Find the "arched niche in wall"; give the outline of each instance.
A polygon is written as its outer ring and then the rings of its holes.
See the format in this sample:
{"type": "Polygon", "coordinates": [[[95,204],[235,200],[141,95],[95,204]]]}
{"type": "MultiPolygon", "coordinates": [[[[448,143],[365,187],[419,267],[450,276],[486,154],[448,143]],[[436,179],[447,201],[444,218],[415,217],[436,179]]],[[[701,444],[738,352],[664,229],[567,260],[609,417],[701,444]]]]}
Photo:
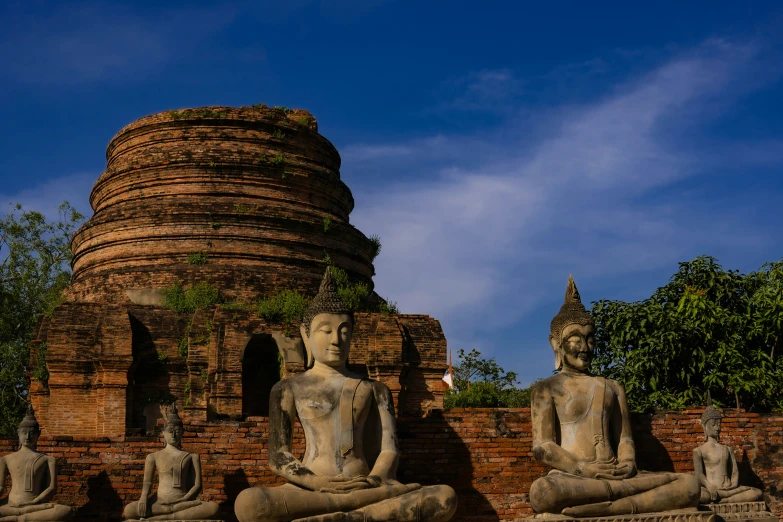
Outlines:
{"type": "Polygon", "coordinates": [[[138,435],[147,433],[155,429],[157,419],[162,416],[159,410],[160,404],[171,402],[172,396],[169,390],[170,384],[170,377],[167,365],[160,358],[152,335],[148,327],[140,320],[133,315],[129,315],[132,337],[132,351],[133,361],[128,371],[128,386],[126,392],[126,434],[138,435]]]}
{"type": "Polygon", "coordinates": [[[241,354],[242,368],[242,416],[269,416],[269,398],[272,387],[283,377],[286,351],[282,349],[273,335],[269,334],[256,334],[251,337],[246,344],[241,354]]]}

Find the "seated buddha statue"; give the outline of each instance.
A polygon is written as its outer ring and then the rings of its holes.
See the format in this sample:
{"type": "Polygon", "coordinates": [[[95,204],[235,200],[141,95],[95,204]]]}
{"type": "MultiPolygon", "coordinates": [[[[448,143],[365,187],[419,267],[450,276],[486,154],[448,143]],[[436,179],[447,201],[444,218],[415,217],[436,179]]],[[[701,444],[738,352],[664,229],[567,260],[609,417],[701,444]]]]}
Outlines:
{"type": "Polygon", "coordinates": [[[732,448],[717,442],[720,434],[722,413],[712,405],[711,399],[708,394],[708,404],[700,419],[707,441],[693,451],[695,473],[701,485],[701,496],[700,500],[701,504],[752,502],[762,500],[762,491],[756,488],[739,485],[739,472],[735,456],[732,448]]]}
{"type": "Polygon", "coordinates": [[[124,510],[124,516],[128,519],[169,520],[206,520],[219,518],[219,505],[212,502],[199,501],[197,497],[201,490],[201,465],[199,455],[181,450],[183,425],[175,404],[167,408],[162,408],[165,421],[163,432],[165,447],[161,450],[147,456],[145,463],[142,490],[139,501],[128,504],[124,510]],[[158,487],[156,493],[150,494],[156,470],[158,474],[158,487]]]}
{"type": "Polygon", "coordinates": [[[554,468],[549,474],[534,481],[529,494],[531,506],[536,513],[558,513],[572,517],[603,516],[657,512],[698,506],[700,487],[697,479],[691,475],[671,473],[650,473],[637,470],[628,407],[623,387],[615,381],[591,374],[589,370],[593,359],[595,328],[591,317],[583,305],[572,276],[568,283],[564,304],[551,322],[549,341],[555,355],[557,374],[534,384],[531,395],[533,438],[533,453],[536,459],[554,468]]]}
{"type": "Polygon", "coordinates": [[[351,372],[346,368],[354,323],[352,314],[339,297],[330,269],[328,267],[318,293],[307,310],[300,330],[306,349],[309,369],[303,373],[280,381],[272,389],[270,399],[268,458],[270,468],[289,483],[275,487],[254,487],[241,491],[235,502],[235,512],[239,522],[340,521],[446,522],[456,511],[456,493],[446,485],[425,486],[399,483],[396,479],[398,456],[395,433],[395,417],[392,395],[386,385],[351,372]],[[301,461],[292,452],[294,421],[298,418],[303,428],[306,441],[305,453],[301,461]]]}
{"type": "Polygon", "coordinates": [[[0,520],[7,522],[46,521],[65,521],[71,519],[72,511],[69,506],[48,502],[56,494],[56,479],[57,475],[55,458],[37,452],[37,442],[40,435],[40,427],[30,404],[26,415],[18,427],[19,451],[0,458],[0,492],[5,488],[6,479],[9,472],[11,476],[11,490],[7,498],[0,505],[0,520]]]}

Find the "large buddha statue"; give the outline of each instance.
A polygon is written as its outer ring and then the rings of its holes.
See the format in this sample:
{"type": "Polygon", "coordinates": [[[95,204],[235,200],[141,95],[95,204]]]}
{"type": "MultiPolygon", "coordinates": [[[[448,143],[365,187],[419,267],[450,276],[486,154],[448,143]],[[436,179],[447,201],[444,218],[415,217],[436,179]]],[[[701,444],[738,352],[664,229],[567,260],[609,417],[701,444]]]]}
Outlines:
{"type": "Polygon", "coordinates": [[[40,435],[40,427],[30,404],[26,415],[18,427],[19,451],[0,458],[0,492],[4,490],[8,472],[11,476],[11,490],[8,496],[0,505],[0,520],[7,522],[50,521],[63,521],[71,519],[72,511],[69,506],[48,502],[56,494],[56,479],[57,475],[55,458],[37,452],[37,442],[40,435]]]}
{"type": "Polygon", "coordinates": [[[201,490],[201,467],[199,455],[181,450],[183,425],[175,404],[167,408],[162,408],[165,420],[163,432],[165,447],[161,450],[147,456],[144,469],[143,484],[140,499],[127,505],[124,511],[124,516],[129,519],[164,520],[201,520],[218,519],[219,505],[212,502],[199,501],[197,497],[201,490]],[[154,475],[157,470],[158,476],[158,487],[156,492],[150,496],[154,475]]]}
{"type": "Polygon", "coordinates": [[[393,400],[389,389],[384,384],[350,372],[347,367],[353,324],[352,314],[339,297],[329,268],[305,316],[301,330],[310,368],[304,373],[278,382],[271,391],[268,451],[270,468],[289,482],[279,487],[253,487],[240,492],[235,503],[235,513],[240,522],[286,522],[297,519],[309,521],[378,521],[413,522],[420,521],[443,522],[451,518],[456,509],[456,495],[452,488],[444,485],[422,487],[418,484],[402,484],[395,479],[398,458],[393,400]],[[300,460],[292,454],[294,423],[298,417],[307,439],[304,457],[300,460]]]}
{"type": "Polygon", "coordinates": [[[538,513],[559,513],[571,517],[602,516],[657,512],[698,506],[700,490],[698,480],[692,475],[669,473],[650,473],[637,471],[628,408],[623,387],[615,381],[592,375],[589,370],[593,357],[595,328],[591,317],[582,303],[573,278],[569,278],[564,304],[551,322],[549,340],[555,356],[558,373],[533,385],[531,401],[534,457],[555,469],[546,476],[538,479],[532,484],[529,496],[534,511],[538,513]]]}
{"type": "Polygon", "coordinates": [[[708,395],[708,405],[701,417],[701,423],[707,440],[704,444],[695,449],[693,454],[695,472],[701,486],[701,497],[700,502],[704,504],[715,503],[734,503],[759,501],[762,497],[762,491],[756,488],[739,485],[739,472],[733,449],[718,442],[721,427],[722,413],[712,405],[711,400],[708,395]]]}

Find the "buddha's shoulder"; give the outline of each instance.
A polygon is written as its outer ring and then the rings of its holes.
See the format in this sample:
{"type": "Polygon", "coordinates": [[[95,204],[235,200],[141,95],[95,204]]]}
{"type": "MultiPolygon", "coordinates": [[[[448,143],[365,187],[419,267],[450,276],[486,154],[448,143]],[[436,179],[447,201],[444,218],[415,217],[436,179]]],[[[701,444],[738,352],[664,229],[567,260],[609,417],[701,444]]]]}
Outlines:
{"type": "Polygon", "coordinates": [[[27,462],[35,460],[41,460],[43,461],[54,460],[54,457],[51,457],[43,453],[38,452],[24,451],[20,450],[13,453],[11,453],[1,458],[8,462],[27,462]]]}
{"type": "Polygon", "coordinates": [[[619,382],[613,379],[606,378],[606,382],[608,387],[614,391],[615,393],[624,395],[625,391],[623,385],[619,382]]]}
{"type": "MultiPolygon", "coordinates": [[[[319,386],[324,384],[324,382],[330,381],[322,376],[306,372],[279,381],[272,387],[272,391],[294,390],[315,386],[319,386]]],[[[374,380],[360,374],[354,373],[349,373],[344,377],[347,379],[354,379],[360,381],[359,386],[368,387],[372,387],[373,389],[384,388],[388,389],[386,385],[379,381],[374,380]]]]}
{"type": "Polygon", "coordinates": [[[536,381],[531,385],[531,393],[546,393],[551,392],[551,390],[562,385],[568,378],[564,373],[557,373],[547,378],[536,381]]]}

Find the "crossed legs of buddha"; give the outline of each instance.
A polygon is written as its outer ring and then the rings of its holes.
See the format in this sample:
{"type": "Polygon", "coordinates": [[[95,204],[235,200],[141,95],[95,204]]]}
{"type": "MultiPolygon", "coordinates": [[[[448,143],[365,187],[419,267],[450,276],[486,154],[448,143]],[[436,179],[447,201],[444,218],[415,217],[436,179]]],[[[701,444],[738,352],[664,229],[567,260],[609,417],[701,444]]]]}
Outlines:
{"type": "MultiPolygon", "coordinates": [[[[219,507],[218,503],[200,501],[198,500],[186,501],[171,505],[162,505],[157,502],[154,494],[148,501],[147,507],[146,520],[207,520],[217,518],[219,511],[219,507]]],[[[133,520],[137,520],[141,518],[138,511],[138,502],[133,502],[126,506],[123,513],[126,519],[133,520]]]]}
{"type": "Polygon", "coordinates": [[[558,473],[554,473],[535,480],[530,489],[530,501],[533,508],[537,513],[561,513],[568,516],[605,516],[640,513],[647,513],[694,507],[698,504],[700,496],[700,485],[696,476],[673,473],[642,473],[632,478],[621,480],[609,480],[588,478],[558,473]]]}
{"type": "Polygon", "coordinates": [[[729,503],[752,502],[760,500],[763,495],[761,490],[748,486],[740,486],[730,490],[718,490],[718,499],[712,502],[710,492],[704,487],[701,488],[701,498],[700,503],[704,504],[717,503],[729,503]]]}
{"type": "Polygon", "coordinates": [[[22,522],[45,521],[62,521],[69,520],[72,515],[72,509],[68,506],[50,503],[46,503],[16,508],[6,505],[0,506],[0,522],[22,522]]]}
{"type": "Polygon", "coordinates": [[[456,493],[448,486],[421,486],[416,484],[385,486],[355,491],[344,494],[323,493],[306,490],[288,484],[274,488],[250,488],[241,492],[235,503],[235,511],[239,522],[289,522],[295,520],[302,522],[385,522],[392,519],[398,522],[445,522],[456,512],[456,493]]]}

